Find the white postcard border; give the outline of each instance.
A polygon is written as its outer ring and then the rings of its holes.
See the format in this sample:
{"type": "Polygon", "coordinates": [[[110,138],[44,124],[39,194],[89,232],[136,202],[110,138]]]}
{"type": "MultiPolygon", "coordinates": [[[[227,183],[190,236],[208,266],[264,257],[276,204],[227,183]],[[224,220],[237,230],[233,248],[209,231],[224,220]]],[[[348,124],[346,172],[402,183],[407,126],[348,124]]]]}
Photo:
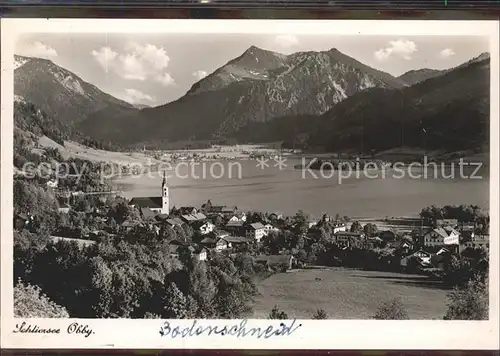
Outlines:
{"type": "MultiPolygon", "coordinates": [[[[499,279],[498,208],[499,154],[499,101],[499,23],[495,21],[436,21],[292,20],[144,20],[70,19],[1,19],[1,25],[1,86],[1,205],[2,209],[1,228],[1,331],[1,348],[95,348],[244,349],[499,349],[499,316],[498,303],[499,279]],[[490,321],[444,321],[440,320],[420,321],[336,320],[297,320],[294,325],[303,324],[291,335],[274,336],[267,339],[253,336],[241,337],[226,335],[204,335],[182,338],[159,335],[163,320],[99,319],[13,319],[12,197],[13,117],[13,53],[15,37],[23,33],[131,33],[138,33],[227,33],[229,29],[234,33],[287,34],[328,34],[361,36],[370,35],[424,36],[449,35],[473,35],[489,37],[491,58],[490,175],[491,260],[490,265],[490,321]],[[16,325],[24,321],[46,328],[60,328],[61,333],[57,335],[17,334],[12,332],[16,325]],[[88,336],[67,333],[68,326],[75,322],[89,327],[94,333],[88,336]]],[[[283,321],[272,320],[247,320],[247,328],[277,326],[283,321]]],[[[197,320],[198,325],[234,325],[241,321],[215,320],[197,320]]],[[[170,320],[171,325],[192,326],[193,320],[170,320]]]]}

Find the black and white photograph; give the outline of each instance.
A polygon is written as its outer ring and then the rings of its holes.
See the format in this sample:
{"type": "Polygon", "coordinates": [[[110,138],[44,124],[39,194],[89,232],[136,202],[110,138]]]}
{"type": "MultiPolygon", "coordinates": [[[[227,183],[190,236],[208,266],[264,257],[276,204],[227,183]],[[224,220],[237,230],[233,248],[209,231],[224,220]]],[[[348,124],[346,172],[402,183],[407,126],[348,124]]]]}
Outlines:
{"type": "MultiPolygon", "coordinates": [[[[374,320],[493,321],[497,316],[498,294],[491,295],[490,269],[498,278],[498,212],[489,181],[498,179],[498,131],[498,111],[493,118],[492,80],[498,80],[498,44],[492,49],[492,35],[486,33],[406,31],[403,23],[400,32],[357,31],[354,21],[352,32],[324,33],[288,26],[288,31],[242,31],[229,25],[225,31],[135,31],[131,25],[114,32],[112,23],[101,31],[40,30],[22,33],[13,40],[10,60],[12,119],[5,116],[2,97],[2,139],[10,134],[11,158],[2,157],[2,178],[9,174],[10,203],[2,198],[2,225],[8,224],[11,235],[2,235],[2,254],[12,254],[11,276],[2,275],[2,285],[9,285],[16,333],[46,333],[43,325],[29,320],[64,319],[123,319],[156,321],[155,333],[170,334],[174,320],[255,320],[297,329],[301,320],[374,320]],[[10,132],[5,132],[5,120],[11,120],[10,132]],[[12,250],[4,251],[7,237],[12,250]]],[[[95,332],[90,326],[77,323],[62,331],[90,340],[95,332]]]]}

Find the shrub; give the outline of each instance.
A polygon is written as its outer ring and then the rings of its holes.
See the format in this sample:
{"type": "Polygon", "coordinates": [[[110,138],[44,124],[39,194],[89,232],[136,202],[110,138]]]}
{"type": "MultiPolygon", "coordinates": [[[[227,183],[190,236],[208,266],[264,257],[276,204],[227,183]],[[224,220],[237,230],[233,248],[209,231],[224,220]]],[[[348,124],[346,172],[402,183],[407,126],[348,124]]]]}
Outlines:
{"type": "Polygon", "coordinates": [[[319,320],[328,319],[328,316],[325,310],[321,309],[318,309],[315,313],[314,315],[313,313],[312,319],[319,320]]]}
{"type": "Polygon", "coordinates": [[[483,283],[480,276],[476,276],[468,282],[464,288],[456,287],[448,294],[449,303],[448,304],[448,309],[444,318],[446,320],[487,320],[489,312],[488,309],[489,304],[488,297],[488,283],[483,283]]]}
{"type": "Polygon", "coordinates": [[[277,306],[275,305],[271,311],[268,317],[268,319],[275,319],[284,320],[288,319],[288,315],[283,311],[279,310],[277,306]]]}
{"type": "Polygon", "coordinates": [[[402,303],[400,299],[396,298],[382,304],[378,309],[376,314],[374,318],[381,320],[404,320],[409,319],[406,309],[402,303]]]}
{"type": "Polygon", "coordinates": [[[22,281],[18,281],[18,283],[14,289],[14,313],[15,317],[34,318],[69,318],[69,314],[64,307],[60,306],[53,302],[41,292],[39,287],[23,283],[22,281]]]}

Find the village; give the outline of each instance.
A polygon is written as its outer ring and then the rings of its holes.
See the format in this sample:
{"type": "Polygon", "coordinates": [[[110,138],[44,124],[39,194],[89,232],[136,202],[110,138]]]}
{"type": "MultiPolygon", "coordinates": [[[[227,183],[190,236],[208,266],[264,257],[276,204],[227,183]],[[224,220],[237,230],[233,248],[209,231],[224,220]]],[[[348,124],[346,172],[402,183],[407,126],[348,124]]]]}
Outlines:
{"type": "MultiPolygon", "coordinates": [[[[155,240],[168,239],[171,258],[178,258],[183,254],[188,254],[200,261],[206,261],[213,253],[252,252],[256,262],[267,266],[280,265],[281,271],[315,264],[344,265],[337,260],[354,249],[370,251],[390,251],[391,260],[386,262],[391,265],[391,270],[415,272],[429,270],[442,270],[453,254],[477,263],[477,249],[488,250],[490,237],[473,222],[458,221],[458,219],[433,219],[424,225],[421,218],[419,228],[401,222],[390,229],[379,229],[377,224],[368,222],[363,227],[359,221],[352,221],[347,217],[333,217],[325,213],[319,220],[312,219],[302,212],[298,212],[296,216],[286,217],[277,212],[256,213],[240,211],[236,206],[215,205],[209,200],[198,208],[190,206],[171,207],[168,184],[164,175],[161,188],[161,197],[134,197],[126,203],[130,211],[120,223],[114,219],[107,203],[110,199],[110,193],[92,193],[93,200],[99,202],[98,206],[93,206],[88,195],[72,192],[71,196],[88,201],[83,214],[93,219],[95,229],[60,228],[50,233],[50,239],[55,243],[59,241],[74,242],[82,247],[95,244],[106,239],[121,239],[136,240],[138,235],[153,236],[155,240]],[[320,259],[310,257],[315,244],[331,245],[338,251],[320,259]]],[[[15,230],[32,229],[33,215],[21,213],[14,217],[15,230]]],[[[76,209],[69,204],[68,194],[59,199],[58,214],[69,215],[76,209]]],[[[55,188],[47,182],[48,189],[55,188]]]]}

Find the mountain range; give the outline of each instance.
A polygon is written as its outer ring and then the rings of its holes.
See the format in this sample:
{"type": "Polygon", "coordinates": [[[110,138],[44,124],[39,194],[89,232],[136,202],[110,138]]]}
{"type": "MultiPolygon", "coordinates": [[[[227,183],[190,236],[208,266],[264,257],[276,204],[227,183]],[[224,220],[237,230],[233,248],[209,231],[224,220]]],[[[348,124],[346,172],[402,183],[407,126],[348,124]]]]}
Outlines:
{"type": "Polygon", "coordinates": [[[73,73],[55,64],[51,60],[30,57],[14,56],[14,93],[33,104],[50,116],[57,120],[72,124],[85,120],[94,112],[102,110],[121,110],[134,109],[133,105],[105,93],[93,85],[83,80],[73,73]]]}
{"type": "Polygon", "coordinates": [[[184,96],[174,102],[151,108],[132,105],[112,97],[68,71],[47,60],[16,56],[15,83],[15,94],[34,104],[48,114],[59,120],[68,122],[73,128],[87,136],[125,146],[149,144],[158,146],[177,141],[222,141],[230,139],[240,142],[265,142],[281,140],[292,146],[319,147],[330,150],[343,149],[379,150],[403,145],[426,146],[447,149],[478,145],[487,138],[487,128],[489,116],[489,54],[485,53],[455,68],[444,70],[425,69],[408,72],[399,77],[369,67],[335,49],[318,52],[300,52],[286,55],[251,46],[242,55],[231,60],[192,86],[184,96]]]}

